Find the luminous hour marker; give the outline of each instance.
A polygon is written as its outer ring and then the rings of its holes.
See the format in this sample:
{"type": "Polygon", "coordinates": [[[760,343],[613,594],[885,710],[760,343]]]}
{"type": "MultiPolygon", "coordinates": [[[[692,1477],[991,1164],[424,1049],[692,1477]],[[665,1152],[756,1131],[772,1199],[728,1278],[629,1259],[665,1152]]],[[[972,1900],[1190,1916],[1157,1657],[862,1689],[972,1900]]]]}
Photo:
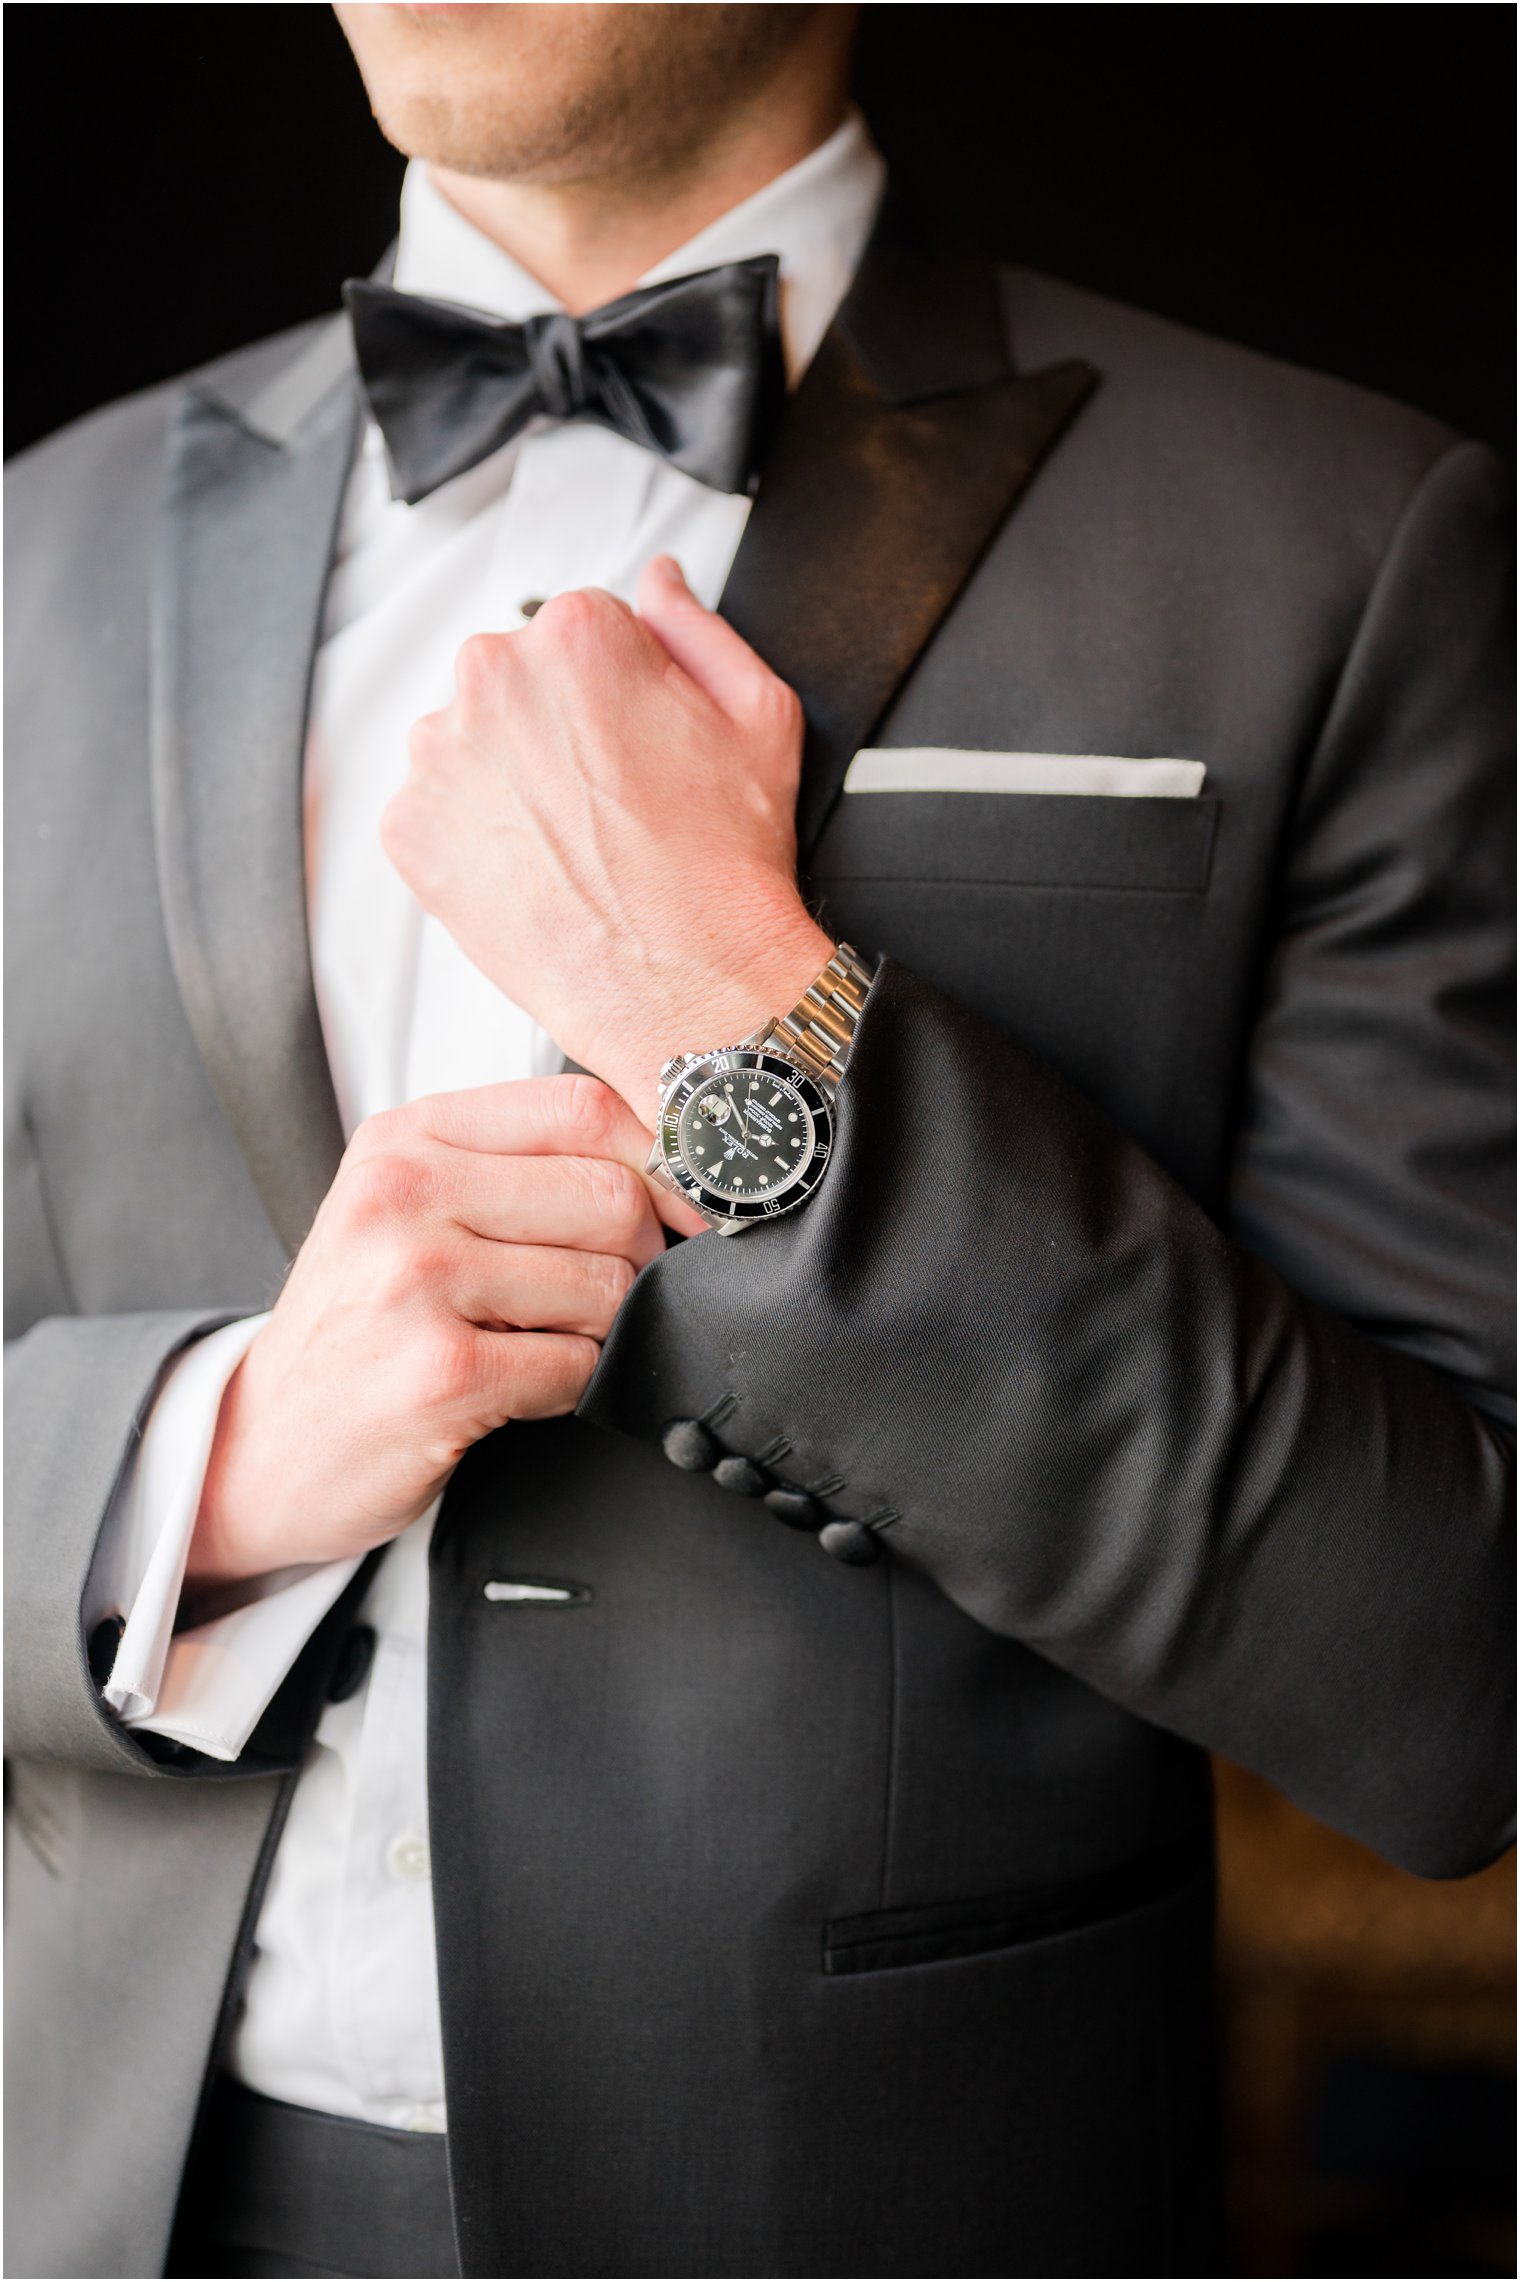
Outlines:
{"type": "Polygon", "coordinates": [[[788,1121],[793,1123],[797,1122],[797,1113],[789,1113],[788,1121]]]}
{"type": "Polygon", "coordinates": [[[781,1098],[779,1091],[772,1093],[768,1106],[774,1108],[781,1098]]]}

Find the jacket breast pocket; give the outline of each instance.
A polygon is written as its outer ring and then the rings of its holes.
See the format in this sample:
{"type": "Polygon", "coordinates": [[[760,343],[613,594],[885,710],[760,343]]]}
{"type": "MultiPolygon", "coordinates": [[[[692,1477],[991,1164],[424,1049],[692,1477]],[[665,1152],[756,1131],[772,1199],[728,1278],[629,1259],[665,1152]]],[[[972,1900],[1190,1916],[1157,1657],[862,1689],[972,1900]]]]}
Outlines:
{"type": "Polygon", "coordinates": [[[869,955],[883,952],[1053,1066],[1199,1192],[1214,1175],[1233,1064],[1226,1030],[1232,982],[1225,899],[1212,892],[1224,803],[1218,798],[1118,798],[1099,795],[935,791],[842,795],[805,869],[804,891],[828,933],[869,955]]]}
{"type": "Polygon", "coordinates": [[[960,1902],[882,1910],[830,1922],[824,1929],[823,1971],[830,1976],[879,1973],[992,1955],[1102,1926],[1191,1890],[1207,1898],[1212,1885],[1212,1861],[1207,1849],[1187,1846],[1165,1849],[1116,1868],[1054,1888],[1027,1888],[960,1902]]]}
{"type": "Polygon", "coordinates": [[[1220,803],[1213,795],[1186,799],[1121,799],[1090,795],[916,791],[844,794],[820,840],[809,868],[810,879],[825,897],[834,882],[898,881],[1063,890],[1100,890],[1168,895],[1202,895],[1209,885],[1220,803]]]}

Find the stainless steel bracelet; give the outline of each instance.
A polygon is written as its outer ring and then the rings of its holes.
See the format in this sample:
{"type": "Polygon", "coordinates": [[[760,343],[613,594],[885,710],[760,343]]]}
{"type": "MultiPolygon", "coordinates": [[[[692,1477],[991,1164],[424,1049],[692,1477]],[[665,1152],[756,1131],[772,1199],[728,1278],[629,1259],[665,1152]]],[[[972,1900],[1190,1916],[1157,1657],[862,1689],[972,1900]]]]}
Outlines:
{"type": "Polygon", "coordinates": [[[832,1093],[837,1089],[873,973],[850,945],[842,943],[792,1011],[773,1020],[744,1044],[757,1048],[771,1043],[832,1093]]]}
{"type": "MultiPolygon", "coordinates": [[[[873,974],[850,945],[842,943],[790,1013],[772,1019],[732,1049],[706,1049],[706,1054],[761,1051],[768,1048],[778,1060],[787,1061],[832,1100],[841,1078],[873,974]]],[[[673,1056],[660,1071],[662,1113],[645,1172],[667,1190],[681,1194],[683,1186],[667,1161],[662,1137],[667,1091],[684,1072],[707,1057],[701,1052],[673,1056]]],[[[687,1189],[689,1200],[718,1235],[733,1236],[756,1224],[752,1219],[736,1218],[687,1189]]]]}

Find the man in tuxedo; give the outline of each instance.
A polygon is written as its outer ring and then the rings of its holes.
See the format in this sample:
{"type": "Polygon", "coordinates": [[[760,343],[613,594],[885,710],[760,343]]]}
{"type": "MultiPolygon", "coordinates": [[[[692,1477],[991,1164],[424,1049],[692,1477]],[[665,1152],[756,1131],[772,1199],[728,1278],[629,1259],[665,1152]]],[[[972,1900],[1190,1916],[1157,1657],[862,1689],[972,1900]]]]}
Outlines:
{"type": "Polygon", "coordinates": [[[983,258],[903,203],[847,101],[847,8],[340,8],[383,128],[411,156],[394,259],[341,312],[91,417],[27,456],[13,479],[9,1295],[10,2269],[34,2274],[1182,2274],[1213,2259],[1208,1749],[1220,1749],[1414,1872],[1459,1876],[1510,1836],[1504,498],[1493,457],[1422,416],[983,258]]]}

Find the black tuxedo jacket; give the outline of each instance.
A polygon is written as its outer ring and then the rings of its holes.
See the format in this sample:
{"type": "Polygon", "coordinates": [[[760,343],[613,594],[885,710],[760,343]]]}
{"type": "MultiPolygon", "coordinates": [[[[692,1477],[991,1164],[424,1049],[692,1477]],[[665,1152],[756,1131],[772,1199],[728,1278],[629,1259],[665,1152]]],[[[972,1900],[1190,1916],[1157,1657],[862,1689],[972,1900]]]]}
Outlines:
{"type": "MultiPolygon", "coordinates": [[[[735,564],[724,609],[806,701],[810,736],[799,818],[804,883],[832,929],[885,956],[840,1097],[837,1158],[814,1204],[737,1242],[678,1245],[638,1279],[577,1418],[493,1437],[459,1471],[434,1542],[429,1682],[431,1815],[452,2158],[463,2271],[481,2275],[1165,2274],[1210,2264],[1209,1746],[1417,1872],[1456,1875],[1492,1857],[1509,1835],[1506,700],[1503,484],[1491,456],[1417,415],[942,244],[893,209],[796,400],[735,564]],[[1203,760],[1198,800],[839,793],[849,756],[864,743],[1203,760]],[[717,1414],[721,1441],[884,1526],[885,1559],[858,1569],[661,1453],[668,1421],[717,1414]],[[569,1604],[487,1602],[500,1575],[582,1586],[569,1604]]],[[[357,409],[344,332],[324,325],[266,344],[87,420],[26,458],[12,485],[9,972],[12,1907],[10,2265],[39,2276],[161,2272],[187,2146],[229,2019],[287,1792],[347,1618],[337,1611],[231,1771],[125,1736],[101,1710],[80,1632],[80,1591],[103,1512],[164,1359],[210,1324],[266,1304],[332,1173],[341,1143],[306,962],[298,778],[308,674],[357,409]]]]}

